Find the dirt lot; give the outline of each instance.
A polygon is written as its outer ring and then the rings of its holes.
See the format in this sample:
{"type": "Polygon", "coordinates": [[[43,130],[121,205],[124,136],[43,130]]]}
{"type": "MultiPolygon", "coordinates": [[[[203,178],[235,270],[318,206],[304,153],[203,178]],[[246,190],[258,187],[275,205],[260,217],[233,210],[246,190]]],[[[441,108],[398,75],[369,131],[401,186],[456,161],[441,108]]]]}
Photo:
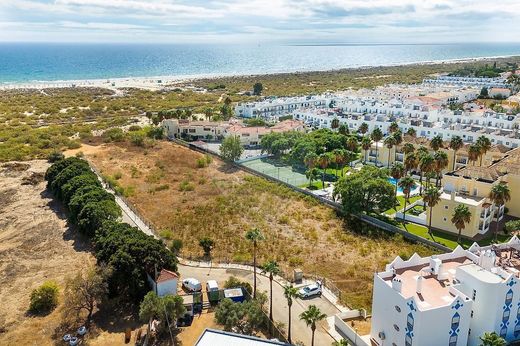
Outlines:
{"type": "Polygon", "coordinates": [[[168,142],[158,142],[155,147],[146,149],[124,144],[101,145],[96,151],[91,149],[84,151],[87,158],[124,190],[127,197],[147,219],[153,223],[161,236],[167,240],[179,239],[183,241],[182,257],[200,258],[203,254],[198,242],[201,237],[208,236],[214,239],[216,245],[212,252],[213,259],[220,261],[251,262],[251,246],[244,238],[245,231],[257,226],[262,231],[267,239],[259,245],[260,263],[267,259],[277,260],[287,272],[294,268],[303,268],[306,273],[322,275],[334,280],[344,292],[344,301],[352,306],[370,308],[373,271],[382,268],[397,255],[405,257],[417,252],[423,255],[431,254],[431,250],[418,245],[408,243],[399,238],[362,236],[346,229],[342,220],[331,210],[308,197],[304,197],[288,189],[240,171],[231,170],[222,162],[214,158],[209,167],[197,168],[197,160],[204,155],[168,142]]]}
{"type": "Polygon", "coordinates": [[[45,191],[44,173],[48,166],[47,161],[33,161],[21,163],[7,163],[0,166],[0,299],[0,345],[20,344],[36,344],[41,345],[53,343],[50,338],[61,318],[58,310],[46,317],[30,317],[26,315],[31,291],[47,280],[56,280],[61,287],[65,278],[86,264],[95,261],[83,241],[73,236],[66,224],[65,216],[58,206],[45,191]]]}

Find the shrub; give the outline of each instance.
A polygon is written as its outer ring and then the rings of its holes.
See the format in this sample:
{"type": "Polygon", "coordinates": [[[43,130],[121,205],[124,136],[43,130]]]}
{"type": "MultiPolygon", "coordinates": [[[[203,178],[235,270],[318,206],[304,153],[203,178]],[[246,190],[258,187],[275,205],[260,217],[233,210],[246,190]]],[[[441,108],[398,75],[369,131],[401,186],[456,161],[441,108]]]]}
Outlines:
{"type": "Polygon", "coordinates": [[[183,241],[180,239],[173,239],[171,244],[170,246],[170,250],[176,255],[178,255],[179,254],[181,249],[183,246],[183,241]]]}
{"type": "Polygon", "coordinates": [[[113,177],[114,177],[114,179],[118,180],[122,178],[122,173],[120,172],[116,172],[113,177]]]}
{"type": "Polygon", "coordinates": [[[509,233],[520,230],[520,220],[513,220],[515,221],[510,221],[506,222],[505,227],[505,231],[509,233]]]}
{"type": "Polygon", "coordinates": [[[131,125],[128,129],[128,131],[132,132],[141,130],[141,127],[138,125],[131,125]]]}
{"type": "Polygon", "coordinates": [[[47,158],[49,163],[54,163],[63,159],[64,159],[64,154],[58,151],[53,151],[55,152],[50,153],[47,158]]]}
{"type": "Polygon", "coordinates": [[[251,294],[252,292],[252,286],[248,282],[242,281],[239,279],[233,276],[231,276],[226,282],[225,280],[224,287],[225,289],[234,288],[242,288],[244,289],[251,294]]]}
{"type": "Polygon", "coordinates": [[[205,158],[206,157],[200,157],[202,158],[198,158],[196,161],[197,168],[204,168],[208,166],[208,164],[205,158]]]}
{"type": "Polygon", "coordinates": [[[193,191],[194,189],[194,185],[187,181],[182,181],[179,186],[179,191],[184,191],[182,192],[189,191],[193,191]]]}
{"type": "Polygon", "coordinates": [[[57,284],[53,281],[45,281],[41,286],[36,289],[32,291],[30,299],[30,305],[29,310],[34,313],[49,313],[57,306],[58,302],[58,295],[59,289],[57,284]]]}
{"type": "Polygon", "coordinates": [[[120,142],[124,140],[125,136],[125,135],[122,129],[118,128],[113,128],[105,131],[102,135],[102,138],[103,136],[105,142],[120,142]]]}

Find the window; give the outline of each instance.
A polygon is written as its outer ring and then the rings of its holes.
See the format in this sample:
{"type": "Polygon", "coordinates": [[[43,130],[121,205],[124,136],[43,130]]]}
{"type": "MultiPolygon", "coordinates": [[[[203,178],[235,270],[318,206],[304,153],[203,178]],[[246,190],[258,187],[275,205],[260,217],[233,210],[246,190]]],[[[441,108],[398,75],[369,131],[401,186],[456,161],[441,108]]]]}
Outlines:
{"type": "Polygon", "coordinates": [[[189,129],[189,131],[188,129],[189,133],[195,133],[196,131],[196,129],[189,129]]]}
{"type": "Polygon", "coordinates": [[[472,309],[471,313],[471,317],[472,319],[474,315],[474,311],[472,309]]]}
{"type": "Polygon", "coordinates": [[[506,305],[510,305],[512,303],[513,297],[513,292],[511,289],[507,292],[505,302],[506,305]]]}
{"type": "MultiPolygon", "coordinates": [[[[396,311],[400,313],[401,312],[401,308],[400,307],[396,305],[395,308],[396,311]]],[[[520,309],[519,310],[520,312],[520,309]]]]}
{"type": "Polygon", "coordinates": [[[445,217],[443,217],[443,221],[446,222],[447,220],[447,218],[445,217]]]}
{"type": "Polygon", "coordinates": [[[455,346],[457,345],[457,341],[458,337],[455,333],[454,335],[450,336],[449,341],[449,346],[455,346]]]}
{"type": "Polygon", "coordinates": [[[454,313],[456,314],[452,317],[451,325],[451,329],[455,331],[459,326],[460,319],[460,315],[458,313],[454,313]]]}
{"type": "Polygon", "coordinates": [[[445,204],[444,209],[448,210],[446,209],[449,209],[449,207],[450,206],[446,205],[445,204]]]}
{"type": "Polygon", "coordinates": [[[472,335],[471,334],[471,328],[469,328],[468,332],[468,336],[472,335]]]}
{"type": "Polygon", "coordinates": [[[412,346],[412,340],[411,336],[407,335],[405,337],[405,346],[412,346]]]}
{"type": "Polygon", "coordinates": [[[510,310],[508,309],[504,311],[503,314],[502,321],[507,321],[509,319],[510,315],[510,310]]]}
{"type": "Polygon", "coordinates": [[[519,334],[520,336],[520,324],[517,324],[514,329],[514,336],[517,337],[518,337],[519,334]]]}
{"type": "Polygon", "coordinates": [[[393,326],[395,330],[399,332],[400,330],[399,325],[398,327],[395,323],[393,326]]]}
{"type": "Polygon", "coordinates": [[[500,331],[500,337],[501,337],[505,339],[507,334],[507,328],[505,325],[500,331]]]}
{"type": "Polygon", "coordinates": [[[476,293],[477,293],[475,289],[473,289],[472,298],[473,301],[475,301],[476,297],[476,293]]]}

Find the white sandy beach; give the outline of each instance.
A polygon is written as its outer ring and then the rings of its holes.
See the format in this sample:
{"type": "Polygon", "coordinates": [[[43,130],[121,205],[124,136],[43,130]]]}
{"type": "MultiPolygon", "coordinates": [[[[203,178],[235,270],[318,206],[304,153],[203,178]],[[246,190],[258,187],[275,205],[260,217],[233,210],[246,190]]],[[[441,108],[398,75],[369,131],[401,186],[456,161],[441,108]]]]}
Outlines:
{"type": "MultiPolygon", "coordinates": [[[[383,66],[361,66],[357,67],[348,67],[341,69],[329,70],[311,70],[291,71],[261,74],[215,74],[193,75],[171,76],[131,77],[125,77],[101,79],[67,80],[45,81],[17,82],[0,84],[0,91],[5,90],[13,90],[34,89],[57,88],[87,87],[102,88],[117,90],[127,88],[135,88],[149,90],[159,90],[170,87],[174,88],[199,79],[231,77],[235,77],[267,75],[274,75],[286,73],[298,73],[323,72],[353,70],[373,68],[383,66]]],[[[483,61],[493,59],[499,59],[517,56],[515,55],[509,55],[505,56],[499,56],[471,58],[426,61],[422,61],[398,64],[384,65],[385,66],[400,66],[419,65],[448,64],[483,61]]]]}

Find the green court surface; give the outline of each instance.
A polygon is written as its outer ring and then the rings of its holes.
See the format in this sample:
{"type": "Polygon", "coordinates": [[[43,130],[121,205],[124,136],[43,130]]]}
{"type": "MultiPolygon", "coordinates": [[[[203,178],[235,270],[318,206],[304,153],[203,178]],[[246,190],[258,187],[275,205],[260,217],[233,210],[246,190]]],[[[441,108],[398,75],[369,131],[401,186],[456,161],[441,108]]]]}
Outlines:
{"type": "Polygon", "coordinates": [[[283,181],[296,186],[300,186],[309,182],[305,175],[293,169],[292,167],[276,161],[265,159],[255,159],[253,160],[241,163],[243,165],[258,172],[265,174],[283,181]]]}

